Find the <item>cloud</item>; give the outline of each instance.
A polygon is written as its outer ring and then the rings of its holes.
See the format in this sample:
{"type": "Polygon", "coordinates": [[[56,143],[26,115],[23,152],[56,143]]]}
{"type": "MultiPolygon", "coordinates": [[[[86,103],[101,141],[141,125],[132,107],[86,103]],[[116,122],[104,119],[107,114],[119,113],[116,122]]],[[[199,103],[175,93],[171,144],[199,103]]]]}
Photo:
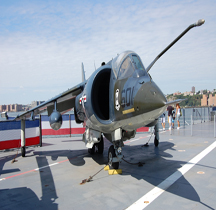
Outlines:
{"type": "Polygon", "coordinates": [[[5,103],[15,103],[21,91],[17,94],[19,86],[25,87],[26,97],[22,98],[23,103],[28,103],[32,100],[45,100],[81,82],[81,62],[84,62],[87,79],[94,70],[94,60],[97,67],[104,61],[109,61],[124,50],[132,50],[138,53],[147,67],[156,56],[189,25],[201,18],[205,18],[206,22],[203,26],[193,29],[165,54],[160,59],[150,71],[153,78],[164,93],[170,93],[176,91],[186,91],[197,84],[196,88],[211,89],[215,88],[211,81],[204,85],[202,80],[208,81],[209,76],[216,78],[215,68],[216,64],[214,57],[216,53],[216,29],[215,16],[216,3],[212,1],[167,1],[163,4],[159,1],[107,1],[103,2],[97,1],[93,2],[87,1],[78,2],[72,1],[36,1],[21,1],[11,4],[1,4],[0,15],[2,22],[0,29],[0,41],[1,45],[0,56],[0,67],[1,71],[0,86],[0,98],[5,103]],[[10,95],[5,93],[10,90],[10,95]]]}

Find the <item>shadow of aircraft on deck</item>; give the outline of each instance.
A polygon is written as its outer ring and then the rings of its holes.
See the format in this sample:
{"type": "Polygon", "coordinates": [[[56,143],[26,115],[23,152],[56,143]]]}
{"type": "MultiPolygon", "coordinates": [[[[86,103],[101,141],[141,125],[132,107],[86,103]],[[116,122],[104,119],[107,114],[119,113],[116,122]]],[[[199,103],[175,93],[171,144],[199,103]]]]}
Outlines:
{"type": "MultiPolygon", "coordinates": [[[[38,171],[38,172],[40,176],[42,195],[41,199],[37,196],[33,190],[27,187],[12,188],[4,189],[0,189],[0,208],[1,210],[6,209],[14,209],[18,210],[29,209],[43,209],[50,210],[48,209],[57,210],[58,208],[58,204],[54,202],[58,198],[57,195],[53,178],[52,173],[50,167],[46,167],[42,169],[44,170],[38,171]]],[[[43,167],[45,165],[49,165],[49,164],[46,157],[44,156],[38,156],[40,157],[36,157],[36,160],[39,168],[43,167]]],[[[4,173],[8,173],[20,171],[20,169],[16,169],[12,170],[3,170],[4,173]]],[[[5,158],[5,160],[10,161],[14,158],[14,155],[10,155],[5,158]]],[[[28,151],[29,154],[32,151],[28,151]]],[[[18,157],[21,156],[20,154],[18,157]]],[[[2,165],[2,160],[1,163],[2,165]]]]}
{"type": "MultiPolygon", "coordinates": [[[[97,154],[91,155],[88,153],[87,149],[75,150],[69,148],[66,150],[38,151],[33,152],[35,156],[38,166],[41,170],[38,171],[40,175],[42,194],[42,196],[40,200],[31,189],[25,187],[10,189],[10,194],[7,188],[0,191],[0,196],[2,203],[0,204],[0,208],[4,210],[4,205],[11,207],[16,207],[16,209],[21,209],[17,203],[22,204],[23,197],[29,199],[27,203],[22,206],[28,208],[29,201],[34,204],[35,208],[31,207],[31,209],[37,209],[40,207],[48,209],[58,209],[58,204],[54,203],[58,197],[53,177],[48,160],[50,157],[53,161],[57,161],[64,156],[72,165],[76,166],[85,167],[86,162],[85,158],[91,158],[98,164],[102,166],[106,165],[108,160],[107,156],[109,145],[110,144],[105,138],[104,145],[104,154],[102,155],[97,154]],[[14,200],[9,198],[18,195],[22,195],[14,200]],[[7,203],[9,199],[10,204],[7,203]]],[[[136,165],[131,165],[123,161],[120,166],[123,171],[122,177],[130,175],[138,180],[143,180],[155,186],[157,186],[175,172],[187,162],[172,160],[173,156],[168,151],[175,151],[174,144],[170,142],[160,142],[159,147],[155,147],[153,144],[149,144],[149,147],[141,147],[144,145],[124,145],[124,159],[133,164],[140,162],[145,163],[141,168],[136,165]]],[[[169,187],[166,191],[178,196],[203,204],[206,208],[213,209],[213,208],[201,202],[200,198],[193,186],[186,180],[184,176],[181,176],[175,183],[169,187]]],[[[82,175],[85,177],[80,176],[80,181],[85,178],[89,178],[82,175]]],[[[97,181],[96,177],[92,181],[97,181]]],[[[106,180],[106,177],[101,178],[106,180]]]]}
{"type": "MultiPolygon", "coordinates": [[[[180,161],[172,160],[173,156],[169,153],[169,149],[175,151],[174,144],[170,142],[160,142],[159,147],[155,147],[153,144],[149,144],[149,147],[143,147],[143,145],[124,145],[124,159],[131,163],[131,165],[123,161],[120,166],[123,171],[122,176],[129,175],[139,180],[143,179],[154,186],[160,185],[159,184],[175,172],[185,164],[188,163],[184,161],[180,161]],[[145,163],[141,168],[134,164],[139,162],[145,163]]],[[[92,155],[88,154],[87,149],[79,150],[62,150],[48,151],[34,152],[35,155],[42,156],[50,156],[52,160],[58,160],[59,157],[66,157],[72,165],[79,166],[84,166],[86,162],[84,158],[91,158],[100,165],[106,165],[108,160],[107,156],[108,150],[110,143],[105,138],[104,145],[104,155],[94,154],[92,155]]],[[[198,202],[202,204],[210,209],[214,209],[206,204],[202,203],[199,196],[196,191],[190,183],[186,180],[184,176],[181,176],[175,183],[175,185],[171,185],[166,191],[181,197],[194,201],[198,202]]],[[[85,177],[81,177],[81,178],[87,178],[85,177]]]]}

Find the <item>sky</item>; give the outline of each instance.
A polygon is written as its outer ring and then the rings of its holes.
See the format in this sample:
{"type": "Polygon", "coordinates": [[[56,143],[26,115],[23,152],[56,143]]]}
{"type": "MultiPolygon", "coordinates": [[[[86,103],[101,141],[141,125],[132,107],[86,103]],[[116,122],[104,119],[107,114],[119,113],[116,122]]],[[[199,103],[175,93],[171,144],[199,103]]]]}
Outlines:
{"type": "Polygon", "coordinates": [[[190,31],[157,61],[150,71],[151,76],[165,95],[178,91],[182,92],[191,91],[192,86],[196,87],[196,91],[205,89],[212,90],[216,88],[216,0],[169,0],[165,1],[153,0],[109,0],[105,1],[93,0],[76,1],[72,0],[18,0],[0,0],[0,104],[29,104],[33,101],[45,101],[74,86],[81,82],[81,65],[83,61],[87,79],[97,67],[98,68],[103,61],[107,62],[123,51],[130,50],[134,51],[140,56],[145,67],[149,65],[159,53],[177,37],[185,28],[201,19],[205,19],[205,24],[190,31]]]}

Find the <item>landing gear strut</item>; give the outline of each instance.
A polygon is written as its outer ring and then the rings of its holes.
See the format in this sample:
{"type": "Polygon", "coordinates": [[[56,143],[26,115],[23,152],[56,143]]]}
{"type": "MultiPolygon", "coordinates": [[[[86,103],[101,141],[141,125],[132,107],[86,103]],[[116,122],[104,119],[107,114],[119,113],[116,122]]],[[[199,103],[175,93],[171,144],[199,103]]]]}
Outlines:
{"type": "Polygon", "coordinates": [[[159,143],[159,132],[158,125],[157,123],[154,127],[154,132],[153,131],[147,143],[142,146],[143,148],[143,146],[147,147],[150,145],[148,144],[151,139],[151,138],[153,134],[154,133],[155,138],[154,139],[154,143],[155,147],[158,147],[159,143]]]}
{"type": "Polygon", "coordinates": [[[158,147],[159,143],[159,128],[158,123],[157,123],[154,128],[154,130],[155,134],[154,132],[155,136],[154,141],[155,147],[158,147]]]}
{"type": "Polygon", "coordinates": [[[159,140],[155,137],[154,141],[155,147],[158,147],[159,143],[159,140]]]}

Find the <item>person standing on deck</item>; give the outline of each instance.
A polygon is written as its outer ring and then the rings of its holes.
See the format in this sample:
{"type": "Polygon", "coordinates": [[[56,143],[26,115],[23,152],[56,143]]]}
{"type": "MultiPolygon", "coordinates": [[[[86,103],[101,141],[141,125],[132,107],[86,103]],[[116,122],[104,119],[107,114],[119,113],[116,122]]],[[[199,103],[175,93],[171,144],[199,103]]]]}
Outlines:
{"type": "Polygon", "coordinates": [[[173,109],[172,114],[172,129],[174,129],[174,125],[175,117],[175,111],[173,109]]]}
{"type": "Polygon", "coordinates": [[[161,116],[161,122],[163,129],[164,132],[165,130],[165,111],[161,116]]]}
{"type": "Polygon", "coordinates": [[[168,115],[169,129],[170,131],[172,127],[172,111],[175,109],[171,106],[169,106],[167,107],[168,115]]]}
{"type": "Polygon", "coordinates": [[[178,125],[177,129],[180,129],[180,124],[179,119],[181,115],[181,111],[180,106],[179,104],[176,104],[176,116],[178,125]]]}

